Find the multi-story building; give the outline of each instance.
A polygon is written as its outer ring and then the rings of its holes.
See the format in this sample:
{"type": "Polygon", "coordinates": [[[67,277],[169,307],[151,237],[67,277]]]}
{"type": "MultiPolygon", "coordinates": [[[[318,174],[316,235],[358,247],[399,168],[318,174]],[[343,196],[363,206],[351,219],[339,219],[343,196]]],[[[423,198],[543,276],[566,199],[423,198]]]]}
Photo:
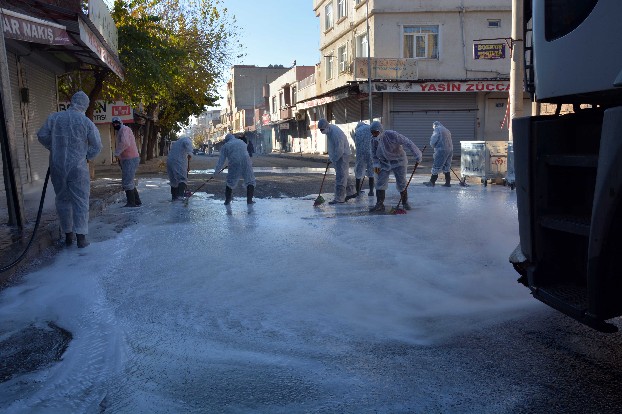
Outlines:
{"type": "Polygon", "coordinates": [[[281,151],[293,151],[310,152],[311,148],[308,141],[308,122],[304,112],[297,112],[298,92],[299,82],[315,73],[315,66],[295,66],[269,84],[269,93],[266,113],[263,117],[263,128],[269,127],[271,132],[272,148],[281,151]]]}
{"type": "Polygon", "coordinates": [[[265,97],[268,96],[264,92],[268,84],[287,71],[289,69],[282,66],[276,66],[260,67],[253,65],[235,65],[231,67],[231,74],[226,86],[226,102],[221,114],[221,122],[225,127],[225,131],[239,135],[244,134],[254,135],[259,118],[255,112],[255,108],[260,108],[265,106],[265,97]]]}
{"type": "Polygon", "coordinates": [[[511,51],[511,0],[420,0],[414,3],[397,0],[313,0],[313,7],[320,22],[320,44],[321,60],[314,75],[314,83],[308,80],[304,94],[297,104],[297,111],[305,110],[310,121],[311,134],[315,136],[316,121],[323,117],[340,126],[347,133],[351,133],[359,120],[379,119],[387,129],[396,130],[412,139],[420,147],[426,145],[432,132],[432,122],[438,120],[451,129],[456,151],[461,140],[508,140],[507,117],[511,51]]]}

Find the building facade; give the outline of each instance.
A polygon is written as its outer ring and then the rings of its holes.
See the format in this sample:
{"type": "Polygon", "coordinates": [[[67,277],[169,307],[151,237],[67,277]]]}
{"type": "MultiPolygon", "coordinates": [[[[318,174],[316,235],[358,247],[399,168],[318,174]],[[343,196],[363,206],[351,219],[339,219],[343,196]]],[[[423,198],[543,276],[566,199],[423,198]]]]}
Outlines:
{"type": "MultiPolygon", "coordinates": [[[[0,183],[2,208],[0,212],[4,222],[19,226],[34,215],[32,209],[24,204],[24,193],[36,191],[42,188],[48,166],[49,153],[38,141],[36,134],[49,114],[59,110],[57,87],[57,76],[80,68],[96,66],[112,72],[117,76],[123,77],[123,70],[117,55],[116,27],[105,4],[100,0],[90,0],[87,8],[81,0],[67,0],[60,2],[53,0],[5,0],[0,7],[3,28],[2,49],[0,53],[0,77],[2,81],[3,131],[0,135],[0,145],[3,155],[0,161],[0,183]]],[[[101,127],[110,132],[109,124],[101,127]]],[[[104,145],[110,147],[110,139],[104,145]]]]}
{"type": "Polygon", "coordinates": [[[342,128],[350,137],[358,121],[380,120],[387,129],[394,129],[413,140],[420,148],[429,143],[433,121],[440,121],[452,131],[456,152],[462,140],[507,140],[511,46],[511,0],[421,0],[413,3],[396,0],[313,0],[313,8],[320,21],[320,46],[321,58],[314,76],[313,96],[306,96],[298,101],[298,110],[307,112],[306,116],[311,119],[310,130],[314,131],[317,120],[323,117],[342,128]]]}

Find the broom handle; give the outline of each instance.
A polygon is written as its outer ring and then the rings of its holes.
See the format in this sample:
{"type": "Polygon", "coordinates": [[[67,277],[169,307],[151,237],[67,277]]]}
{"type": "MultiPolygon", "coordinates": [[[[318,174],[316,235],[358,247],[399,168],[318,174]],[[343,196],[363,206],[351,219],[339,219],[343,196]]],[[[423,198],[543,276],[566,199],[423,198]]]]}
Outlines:
{"type": "MultiPolygon", "coordinates": [[[[416,162],[416,163],[408,181],[404,191],[408,188],[411,181],[419,164],[419,162],[416,162]]],[[[400,192],[400,199],[395,209],[397,210],[402,202],[403,196],[400,192]]],[[[427,147],[427,145],[425,145],[422,150],[421,152],[423,156],[423,153],[427,147]]]]}
{"type": "MultiPolygon", "coordinates": [[[[205,181],[197,188],[191,193],[189,197],[191,196],[198,191],[206,184],[210,181],[215,178],[215,175],[205,181]]],[[[228,166],[224,166],[219,172],[220,173],[226,169],[227,167],[228,166]]]]}
{"type": "Polygon", "coordinates": [[[323,187],[323,186],[327,172],[328,169],[331,162],[330,163],[330,159],[327,163],[325,171],[318,196],[321,195],[323,187]]]}

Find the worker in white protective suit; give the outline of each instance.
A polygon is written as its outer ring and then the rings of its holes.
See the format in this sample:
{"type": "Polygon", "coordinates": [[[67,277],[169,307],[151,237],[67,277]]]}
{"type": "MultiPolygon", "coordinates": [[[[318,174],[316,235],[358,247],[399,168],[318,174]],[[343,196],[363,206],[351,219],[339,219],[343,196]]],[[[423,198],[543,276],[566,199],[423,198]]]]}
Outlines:
{"type": "Polygon", "coordinates": [[[355,128],[354,137],[356,149],[355,175],[356,183],[356,189],[357,195],[360,195],[361,189],[361,180],[366,176],[369,178],[369,196],[374,196],[374,178],[373,165],[371,157],[371,143],[372,137],[369,125],[363,122],[359,122],[355,128]]]}
{"type": "Polygon", "coordinates": [[[384,212],[385,208],[384,204],[385,194],[388,184],[390,174],[392,171],[396,181],[396,186],[401,196],[402,204],[405,210],[410,210],[411,208],[408,202],[406,172],[408,160],[404,147],[408,148],[414,157],[416,162],[420,162],[422,158],[422,154],[418,147],[408,138],[394,131],[390,130],[385,131],[379,121],[373,121],[370,126],[371,133],[374,138],[371,144],[371,151],[375,175],[376,175],[376,195],[377,201],[375,206],[370,209],[370,212],[384,212]]]}
{"type": "Polygon", "coordinates": [[[137,207],[142,205],[138,192],[134,182],[135,174],[139,164],[140,158],[134,135],[130,127],[124,125],[120,117],[112,117],[112,125],[116,133],[116,138],[114,155],[117,159],[121,168],[122,174],[122,187],[126,194],[126,205],[123,207],[137,207]]]}
{"type": "Polygon", "coordinates": [[[349,175],[349,160],[351,153],[349,143],[345,134],[338,126],[329,124],[326,119],[320,119],[318,123],[318,128],[322,134],[326,134],[328,145],[328,156],[335,169],[335,190],[334,199],[328,203],[333,204],[344,203],[357,195],[349,175]]]}
{"type": "Polygon", "coordinates": [[[183,137],[172,143],[172,144],[167,157],[167,171],[171,188],[172,201],[176,200],[180,197],[184,197],[187,186],[189,167],[189,162],[193,153],[193,145],[189,137],[183,137]]]}
{"type": "Polygon", "coordinates": [[[443,171],[445,178],[445,182],[444,187],[450,187],[451,175],[450,176],[451,167],[451,163],[453,155],[453,145],[450,131],[446,128],[438,121],[433,121],[433,133],[430,139],[430,145],[434,148],[433,163],[430,181],[423,183],[427,186],[433,187],[438,177],[439,172],[443,171]]]}
{"type": "Polygon", "coordinates": [[[86,117],[85,113],[90,101],[88,97],[83,91],[79,91],[72,96],[70,106],[66,111],[62,111],[51,114],[37,133],[39,142],[47,148],[50,152],[49,162],[51,179],[56,195],[56,208],[59,218],[61,230],[65,233],[65,242],[67,246],[72,245],[76,233],[78,248],[84,248],[89,244],[86,238],[88,231],[90,187],[90,178],[87,160],[92,160],[100,153],[102,146],[100,135],[94,123],[86,117]]]}
{"type": "Polygon", "coordinates": [[[225,205],[229,205],[232,200],[233,189],[237,187],[239,180],[243,178],[246,186],[247,200],[247,204],[254,204],[253,198],[256,182],[250,157],[247,148],[247,144],[242,140],[237,138],[231,134],[227,134],[224,139],[224,144],[221,146],[219,159],[215,168],[215,175],[220,173],[228,159],[228,171],[225,192],[225,205]]]}

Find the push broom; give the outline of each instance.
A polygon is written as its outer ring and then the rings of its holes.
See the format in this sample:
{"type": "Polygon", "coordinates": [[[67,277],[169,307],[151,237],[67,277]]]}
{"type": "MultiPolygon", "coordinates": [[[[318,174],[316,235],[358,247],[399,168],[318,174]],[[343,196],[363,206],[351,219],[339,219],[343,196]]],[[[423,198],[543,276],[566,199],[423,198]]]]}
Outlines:
{"type": "MultiPolygon", "coordinates": [[[[197,192],[205,185],[215,178],[216,174],[213,175],[213,176],[206,180],[197,188],[193,191],[191,192],[187,191],[187,195],[185,198],[184,202],[187,203],[189,198],[197,192]]],[[[227,166],[225,166],[217,173],[220,173],[226,169],[227,169],[227,166]]]]}
{"type": "MultiPolygon", "coordinates": [[[[389,214],[407,214],[406,210],[399,207],[401,206],[403,200],[403,196],[401,192],[400,195],[400,200],[399,200],[397,205],[389,211],[389,214]]],[[[419,164],[419,162],[417,162],[414,167],[406,186],[404,190],[405,192],[407,189],[412,179],[419,164]]],[[[421,153],[423,154],[423,153],[427,147],[427,145],[422,149],[421,153]]]]}
{"type": "Polygon", "coordinates": [[[332,161],[328,160],[326,166],[322,182],[320,187],[319,194],[314,203],[314,207],[316,207],[320,205],[325,202],[325,201],[321,194],[322,192],[323,186],[326,176],[329,166],[331,162],[332,161]]]}
{"type": "Polygon", "coordinates": [[[460,186],[465,187],[469,186],[466,183],[466,178],[465,176],[462,180],[453,169],[453,168],[450,167],[451,170],[458,180],[460,185],[460,186]]]}

